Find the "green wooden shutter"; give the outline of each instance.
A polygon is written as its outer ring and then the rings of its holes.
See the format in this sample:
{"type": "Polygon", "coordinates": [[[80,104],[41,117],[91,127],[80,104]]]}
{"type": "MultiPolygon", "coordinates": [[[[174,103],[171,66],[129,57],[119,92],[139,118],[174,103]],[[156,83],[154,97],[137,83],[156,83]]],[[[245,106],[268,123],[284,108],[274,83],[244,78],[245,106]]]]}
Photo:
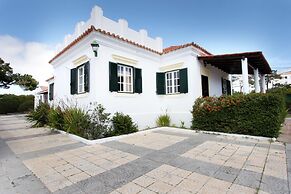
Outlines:
{"type": "Polygon", "coordinates": [[[77,70],[78,69],[75,68],[71,69],[71,84],[70,82],[71,89],[71,93],[72,95],[77,93],[77,70]]]}
{"type": "Polygon", "coordinates": [[[222,96],[224,93],[224,80],[225,79],[221,78],[221,84],[222,92],[222,96]]]}
{"type": "Polygon", "coordinates": [[[117,64],[112,62],[109,62],[109,91],[113,92],[114,91],[118,91],[118,81],[117,68],[117,64]]]}
{"type": "Polygon", "coordinates": [[[226,80],[226,81],[227,95],[231,95],[231,84],[229,80],[226,80]]]}
{"type": "Polygon", "coordinates": [[[142,70],[137,68],[134,68],[134,92],[137,93],[142,93],[142,70]]]}
{"type": "Polygon", "coordinates": [[[165,94],[165,73],[156,73],[156,93],[160,95],[163,94],[165,94]]]}
{"type": "Polygon", "coordinates": [[[180,81],[180,91],[178,92],[183,93],[188,93],[188,81],[187,68],[185,68],[180,70],[179,69],[180,81]]]}
{"type": "Polygon", "coordinates": [[[90,64],[88,61],[86,64],[85,62],[84,69],[84,77],[85,75],[84,80],[84,84],[85,84],[84,86],[85,92],[89,92],[90,90],[90,64]]]}
{"type": "Polygon", "coordinates": [[[52,84],[49,84],[49,100],[53,100],[54,90],[54,83],[50,83],[52,84]]]}

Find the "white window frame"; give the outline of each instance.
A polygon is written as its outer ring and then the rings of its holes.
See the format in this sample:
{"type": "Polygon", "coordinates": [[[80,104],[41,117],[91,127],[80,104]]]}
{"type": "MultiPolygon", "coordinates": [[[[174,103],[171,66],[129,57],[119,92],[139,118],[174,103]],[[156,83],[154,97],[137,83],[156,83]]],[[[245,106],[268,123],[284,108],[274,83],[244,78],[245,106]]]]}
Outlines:
{"type": "Polygon", "coordinates": [[[125,93],[133,93],[133,68],[129,66],[123,65],[118,64],[117,66],[118,86],[118,92],[125,93]],[[128,72],[130,72],[130,75],[128,76],[127,73],[128,72]],[[120,77],[123,77],[123,81],[121,80],[122,78],[120,77]],[[123,88],[121,88],[121,85],[123,85],[123,88]],[[128,77],[129,77],[129,79],[127,78],[128,77]]]}
{"type": "Polygon", "coordinates": [[[85,66],[83,65],[77,68],[77,76],[78,74],[77,79],[77,88],[78,94],[86,92],[85,91],[85,66]],[[80,85],[80,79],[82,79],[82,83],[80,85]],[[80,74],[80,70],[82,69],[82,74],[80,74]]]}
{"type": "Polygon", "coordinates": [[[165,86],[166,94],[179,94],[180,92],[180,83],[178,85],[178,82],[180,82],[180,73],[179,70],[174,70],[176,71],[165,72],[165,86]]]}

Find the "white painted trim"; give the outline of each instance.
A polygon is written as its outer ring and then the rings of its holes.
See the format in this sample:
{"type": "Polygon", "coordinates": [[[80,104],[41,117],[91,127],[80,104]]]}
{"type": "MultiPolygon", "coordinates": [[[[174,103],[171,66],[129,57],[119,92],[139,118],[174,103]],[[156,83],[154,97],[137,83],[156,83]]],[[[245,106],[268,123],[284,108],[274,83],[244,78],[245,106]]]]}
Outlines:
{"type": "Polygon", "coordinates": [[[112,54],[112,57],[115,62],[123,64],[128,65],[136,66],[138,62],[137,60],[132,59],[118,55],[114,54],[112,54]]]}
{"type": "Polygon", "coordinates": [[[78,66],[83,64],[89,61],[91,59],[86,55],[84,55],[72,61],[75,66],[78,66]]]}
{"type": "Polygon", "coordinates": [[[168,65],[166,65],[159,67],[159,71],[164,72],[169,71],[173,71],[179,69],[181,69],[183,67],[184,63],[185,62],[181,62],[179,63],[168,65]]]}

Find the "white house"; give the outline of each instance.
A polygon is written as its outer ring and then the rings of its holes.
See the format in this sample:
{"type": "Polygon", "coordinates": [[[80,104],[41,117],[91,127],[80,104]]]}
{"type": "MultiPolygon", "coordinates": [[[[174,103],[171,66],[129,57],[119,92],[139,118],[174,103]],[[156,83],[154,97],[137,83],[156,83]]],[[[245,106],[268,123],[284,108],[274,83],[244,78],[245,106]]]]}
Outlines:
{"type": "Polygon", "coordinates": [[[270,67],[261,52],[254,52],[219,55],[213,55],[195,43],[191,43],[163,48],[163,39],[158,37],[154,38],[149,36],[146,30],[142,29],[138,31],[129,28],[126,20],[120,19],[116,22],[105,17],[101,8],[96,6],[92,10],[90,19],[86,22],[79,22],[76,26],[74,33],[66,36],[64,42],[60,47],[59,52],[49,61],[54,69],[54,77],[49,80],[49,102],[55,104],[64,100],[76,101],[79,106],[86,107],[91,102],[97,102],[102,104],[109,113],[122,112],[130,115],[141,129],[156,126],[155,122],[158,116],[167,112],[170,116],[173,124],[179,126],[183,121],[188,128],[191,124],[191,110],[195,100],[202,96],[218,96],[232,93],[228,75],[232,73],[239,74],[243,73],[245,94],[249,91],[246,76],[250,73],[255,73],[257,88],[259,81],[259,72],[264,79],[264,74],[270,73],[270,67]]]}

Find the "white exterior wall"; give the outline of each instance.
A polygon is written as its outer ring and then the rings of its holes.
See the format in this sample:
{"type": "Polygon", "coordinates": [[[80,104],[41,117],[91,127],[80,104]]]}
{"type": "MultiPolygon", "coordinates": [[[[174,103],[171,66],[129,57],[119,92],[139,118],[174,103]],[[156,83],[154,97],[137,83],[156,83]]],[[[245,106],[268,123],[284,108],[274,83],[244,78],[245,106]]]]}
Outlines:
{"type": "Polygon", "coordinates": [[[222,95],[222,89],[221,78],[223,78],[229,80],[229,75],[226,73],[215,67],[208,64],[207,65],[201,64],[200,65],[200,69],[201,75],[199,76],[203,75],[208,77],[209,85],[209,95],[212,96],[218,96],[222,95]]]}
{"type": "MultiPolygon", "coordinates": [[[[185,122],[185,127],[190,127],[192,117],[190,112],[194,103],[195,99],[201,96],[201,69],[203,66],[197,59],[197,51],[190,47],[178,50],[162,56],[111,38],[105,37],[97,33],[93,33],[57,59],[53,62],[54,68],[54,99],[55,105],[60,101],[75,103],[84,108],[88,107],[90,102],[97,102],[101,104],[105,107],[107,112],[113,113],[118,112],[129,114],[138,125],[140,129],[156,126],[155,122],[158,116],[167,112],[170,116],[173,124],[177,126],[181,126],[181,121],[185,122]],[[113,92],[109,92],[109,62],[119,62],[114,59],[114,55],[121,56],[138,62],[135,64],[120,62],[121,63],[142,69],[142,87],[143,89],[141,94],[129,94],[113,92]],[[156,95],[156,73],[169,71],[183,68],[188,68],[188,93],[184,94],[164,95],[156,95]],[[74,68],[82,64],[87,61],[80,62],[78,65],[72,63],[77,59],[86,56],[90,62],[90,92],[85,94],[73,95],[70,94],[70,69],[74,68]],[[97,40],[100,45],[98,52],[98,57],[94,57],[90,44],[93,40],[97,40]]],[[[214,67],[210,66],[206,68],[208,72],[210,95],[221,95],[221,76],[227,76],[214,67]]]]}

